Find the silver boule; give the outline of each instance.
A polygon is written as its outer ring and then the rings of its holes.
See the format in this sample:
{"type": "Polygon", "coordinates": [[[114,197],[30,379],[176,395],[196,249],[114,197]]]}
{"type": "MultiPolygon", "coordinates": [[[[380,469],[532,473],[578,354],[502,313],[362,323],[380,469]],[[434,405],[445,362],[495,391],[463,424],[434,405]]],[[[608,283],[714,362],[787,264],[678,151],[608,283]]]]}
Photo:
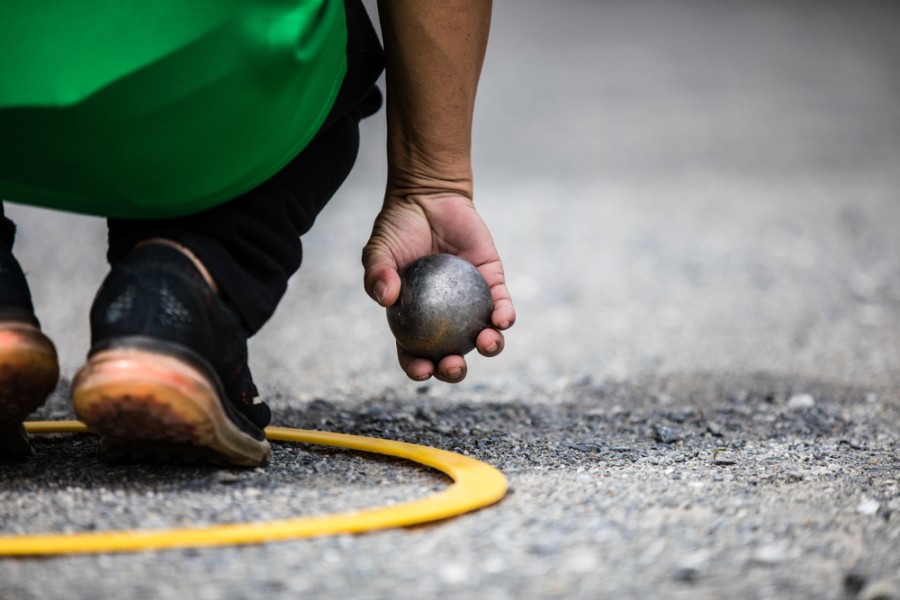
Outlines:
{"type": "Polygon", "coordinates": [[[463,355],[474,349],[477,336],[484,329],[491,326],[490,320],[493,309],[493,302],[490,290],[483,276],[473,265],[458,257],[447,254],[433,254],[419,259],[406,267],[401,273],[401,289],[398,301],[387,309],[387,318],[391,330],[400,345],[412,354],[436,362],[447,355],[463,355]]]}

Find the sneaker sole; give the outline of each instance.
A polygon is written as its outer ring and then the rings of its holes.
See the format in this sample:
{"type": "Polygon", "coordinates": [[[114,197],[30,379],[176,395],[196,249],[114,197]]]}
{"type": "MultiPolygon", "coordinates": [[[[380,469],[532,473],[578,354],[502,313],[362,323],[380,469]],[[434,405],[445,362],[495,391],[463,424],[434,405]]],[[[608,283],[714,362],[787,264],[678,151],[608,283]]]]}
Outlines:
{"type": "Polygon", "coordinates": [[[175,357],[134,348],[116,348],[94,354],[73,380],[72,399],[75,412],[91,432],[108,437],[101,442],[101,457],[113,460],[154,460],[197,461],[256,467],[268,464],[272,448],[266,440],[258,440],[237,427],[227,416],[215,388],[201,372],[175,357]]]}
{"type": "Polygon", "coordinates": [[[30,444],[22,424],[26,417],[43,404],[56,387],[59,379],[59,368],[57,354],[53,343],[36,327],[27,323],[0,323],[0,459],[28,457],[31,453],[30,444]]]}

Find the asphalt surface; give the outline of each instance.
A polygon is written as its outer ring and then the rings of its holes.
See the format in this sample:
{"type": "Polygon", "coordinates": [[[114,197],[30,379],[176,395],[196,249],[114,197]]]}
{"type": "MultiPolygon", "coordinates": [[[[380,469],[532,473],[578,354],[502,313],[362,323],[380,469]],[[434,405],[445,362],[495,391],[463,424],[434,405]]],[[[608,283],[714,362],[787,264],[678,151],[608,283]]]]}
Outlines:
{"type": "MultiPolygon", "coordinates": [[[[503,254],[519,319],[500,358],[472,358],[467,380],[456,386],[408,382],[396,366],[384,313],[362,293],[359,254],[379,205],[384,173],[381,118],[367,121],[358,168],[306,240],[306,262],[274,319],[251,345],[255,378],[275,410],[276,424],[347,432],[421,443],[468,454],[501,468],[512,488],[501,504],[427,527],[247,547],[0,561],[0,598],[344,598],[900,598],[900,101],[900,8],[889,2],[724,3],[700,0],[556,3],[504,0],[495,4],[494,30],[476,115],[477,200],[503,254]]],[[[75,531],[191,525],[325,513],[419,498],[448,484],[442,475],[403,462],[341,451],[278,445],[269,469],[246,471],[155,466],[111,467],[97,462],[92,437],[40,439],[32,462],[0,466],[0,533],[75,531]]],[[[67,383],[87,351],[87,308],[103,272],[104,224],[96,219],[9,206],[21,228],[17,251],[30,277],[40,318],[61,351],[64,381],[39,417],[67,418],[67,383]]]]}

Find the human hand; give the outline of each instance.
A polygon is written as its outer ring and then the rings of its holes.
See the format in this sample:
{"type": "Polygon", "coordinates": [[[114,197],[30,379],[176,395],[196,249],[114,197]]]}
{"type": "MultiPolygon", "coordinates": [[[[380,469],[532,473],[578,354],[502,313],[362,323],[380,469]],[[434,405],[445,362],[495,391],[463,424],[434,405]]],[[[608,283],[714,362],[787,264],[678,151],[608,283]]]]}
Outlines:
{"type": "MultiPolygon", "coordinates": [[[[400,291],[400,270],[422,256],[442,252],[456,255],[475,265],[484,277],[491,291],[494,305],[491,321],[493,327],[482,330],[476,340],[476,348],[480,354],[489,357],[499,354],[504,346],[503,330],[512,326],[515,320],[515,312],[506,284],[502,265],[489,230],[470,199],[461,194],[437,193],[403,196],[388,195],[374,225],[372,234],[363,251],[364,279],[366,292],[382,306],[389,307],[397,301],[400,291]]],[[[433,375],[439,380],[451,383],[462,381],[467,373],[467,363],[461,355],[444,356],[437,365],[428,359],[414,356],[397,344],[398,356],[401,367],[412,380],[425,381],[433,375]]]]}

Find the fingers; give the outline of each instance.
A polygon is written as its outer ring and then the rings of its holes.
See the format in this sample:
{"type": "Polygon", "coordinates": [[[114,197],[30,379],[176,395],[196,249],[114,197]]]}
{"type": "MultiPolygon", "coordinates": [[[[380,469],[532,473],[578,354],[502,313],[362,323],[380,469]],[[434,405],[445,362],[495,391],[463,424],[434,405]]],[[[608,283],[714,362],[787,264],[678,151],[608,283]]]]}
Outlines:
{"type": "Polygon", "coordinates": [[[496,329],[501,331],[512,327],[516,319],[516,313],[506,284],[505,275],[502,264],[492,244],[491,248],[491,259],[478,267],[491,291],[494,307],[491,317],[491,323],[496,329]]]}
{"type": "Polygon", "coordinates": [[[509,298],[499,300],[495,300],[494,309],[491,318],[492,323],[496,329],[502,331],[510,328],[515,323],[516,317],[516,313],[512,303],[509,298]]]}
{"type": "Polygon", "coordinates": [[[481,331],[476,340],[476,348],[479,353],[486,357],[492,357],[501,353],[505,345],[505,341],[503,335],[495,329],[488,328],[481,331]]]}
{"type": "Polygon", "coordinates": [[[414,356],[397,344],[398,359],[401,367],[410,379],[417,381],[425,381],[433,376],[438,380],[448,383],[458,383],[466,377],[467,371],[467,365],[465,359],[461,356],[455,355],[442,358],[437,366],[430,360],[414,356]]]}
{"type": "MultiPolygon", "coordinates": [[[[402,369],[410,379],[417,381],[425,381],[433,376],[438,380],[449,383],[457,383],[463,381],[467,374],[467,364],[464,358],[458,355],[453,355],[442,358],[437,365],[427,359],[414,356],[397,343],[398,360],[402,369]]],[[[480,333],[476,340],[476,348],[481,355],[488,357],[492,357],[501,353],[505,345],[504,336],[498,331],[488,327],[480,333]]]]}
{"type": "Polygon", "coordinates": [[[440,361],[435,377],[439,380],[448,383],[456,383],[460,382],[466,377],[467,371],[467,365],[465,360],[462,356],[455,355],[445,357],[440,361]]]}

